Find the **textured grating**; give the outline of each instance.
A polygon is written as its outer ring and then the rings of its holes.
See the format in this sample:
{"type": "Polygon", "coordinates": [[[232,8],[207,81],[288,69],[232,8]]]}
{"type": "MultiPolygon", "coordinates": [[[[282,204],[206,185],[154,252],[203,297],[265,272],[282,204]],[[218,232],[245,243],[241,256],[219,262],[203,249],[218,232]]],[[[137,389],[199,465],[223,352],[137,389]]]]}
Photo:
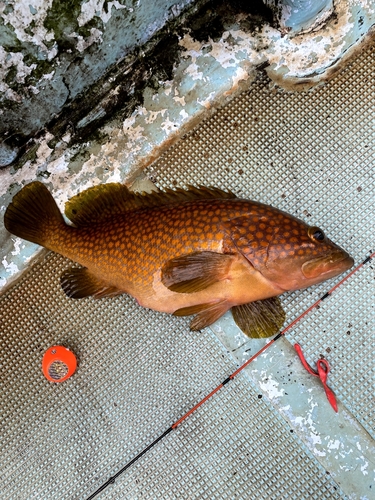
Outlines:
{"type": "MultiPolygon", "coordinates": [[[[375,246],[375,85],[375,48],[371,47],[364,52],[336,78],[326,85],[308,92],[290,93],[272,88],[266,76],[262,75],[252,84],[251,88],[188,135],[146,171],[159,187],[183,186],[189,184],[202,184],[228,188],[241,196],[271,204],[325,229],[330,238],[343,247],[360,263],[375,246]]],[[[338,396],[354,413],[371,435],[375,438],[375,412],[374,385],[375,355],[372,348],[375,340],[375,286],[373,264],[368,265],[343,287],[317,311],[301,323],[286,337],[300,343],[309,362],[313,365],[320,355],[324,355],[331,364],[330,382],[338,396]]],[[[330,287],[330,282],[306,290],[284,295],[282,299],[287,312],[288,323],[306,309],[330,287]]]]}
{"type": "MultiPolygon", "coordinates": [[[[59,287],[59,275],[70,263],[52,253],[0,301],[0,371],[1,410],[0,429],[0,499],[84,499],[235,369],[233,360],[211,332],[189,333],[186,320],[140,309],[128,296],[113,299],[73,301],[65,298],[59,287]],[[43,352],[53,344],[62,344],[76,352],[79,364],[76,375],[62,384],[51,384],[43,378],[40,365],[43,352]]],[[[373,246],[375,193],[374,172],[374,49],[369,49],[330,84],[307,93],[293,94],[271,89],[263,76],[245,93],[175,146],[147,171],[162,186],[205,183],[233,189],[239,194],[270,203],[320,225],[360,261],[373,246]]],[[[99,498],[160,499],[325,499],[346,498],[281,418],[254,390],[243,374],[219,393],[101,494],[99,498]]],[[[374,271],[369,265],[295,329],[292,337],[300,341],[311,364],[323,353],[331,362],[331,386],[367,429],[374,434],[373,382],[374,378],[374,271]]],[[[283,297],[290,320],[325,292],[327,284],[283,297]]]]}
{"type": "Polygon", "coordinates": [[[154,450],[133,468],[131,472],[122,478],[113,490],[109,488],[103,498],[110,499],[134,498],[171,499],[251,499],[314,499],[319,500],[344,498],[336,486],[328,479],[325,471],[309,458],[303,445],[295,439],[283,422],[255,393],[245,377],[241,377],[206,404],[173,434],[168,436],[160,449],[154,450]]]}
{"type": "MultiPolygon", "coordinates": [[[[210,331],[193,334],[189,332],[186,320],[142,309],[128,296],[113,299],[73,301],[66,298],[60,288],[58,276],[70,262],[54,254],[50,254],[1,300],[1,419],[0,448],[1,452],[0,499],[84,499],[164,431],[230,373],[235,367],[233,360],[210,331]],[[78,370],[72,378],[61,384],[50,383],[42,376],[41,359],[45,350],[53,344],[62,344],[74,351],[78,358],[78,370]]],[[[267,498],[267,487],[276,493],[282,487],[297,497],[303,483],[304,498],[311,498],[309,491],[323,494],[318,498],[343,498],[336,485],[276,414],[242,378],[171,436],[157,446],[122,477],[118,484],[101,495],[116,498],[201,498],[202,488],[207,498],[247,498],[247,493],[262,491],[260,498],[267,498]],[[266,459],[277,452],[277,461],[266,459]],[[256,476],[250,466],[256,464],[256,476]]]]}
{"type": "Polygon", "coordinates": [[[1,377],[2,411],[0,440],[1,458],[0,491],[3,498],[29,498],[34,490],[37,498],[46,498],[59,491],[59,498],[85,498],[84,493],[97,481],[101,482],[116,471],[126,460],[138,452],[193,404],[233,367],[233,362],[225,358],[219,343],[209,335],[191,335],[188,331],[186,321],[173,321],[171,317],[140,309],[131,298],[123,297],[113,300],[93,301],[71,301],[66,299],[60,289],[58,277],[68,261],[52,254],[32,274],[32,279],[20,284],[2,299],[1,377]],[[78,370],[73,378],[62,384],[54,385],[44,379],[41,370],[41,358],[44,351],[53,344],[63,344],[77,354],[79,362],[78,370]]]}

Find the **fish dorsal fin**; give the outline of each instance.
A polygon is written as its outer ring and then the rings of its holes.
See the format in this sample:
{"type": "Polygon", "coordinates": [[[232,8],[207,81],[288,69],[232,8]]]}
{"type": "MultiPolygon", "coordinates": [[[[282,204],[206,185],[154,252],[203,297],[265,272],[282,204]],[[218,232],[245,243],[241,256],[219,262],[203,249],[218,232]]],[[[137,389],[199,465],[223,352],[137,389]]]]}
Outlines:
{"type": "Polygon", "coordinates": [[[66,295],[71,298],[78,299],[91,296],[95,298],[112,297],[124,293],[124,292],[94,276],[87,268],[78,268],[72,267],[63,272],[60,279],[61,285],[66,295]]]}
{"type": "Polygon", "coordinates": [[[199,187],[190,186],[186,189],[179,188],[175,190],[167,189],[165,191],[146,193],[136,193],[132,192],[124,185],[120,183],[109,183],[92,187],[71,198],[66,204],[65,209],[65,214],[73,224],[79,227],[89,225],[106,219],[114,215],[123,214],[130,211],[196,200],[223,199],[231,199],[236,198],[236,195],[229,191],[227,192],[217,188],[199,186],[199,187]]]}
{"type": "Polygon", "coordinates": [[[119,183],[108,183],[89,188],[73,197],[65,204],[65,214],[72,223],[79,227],[95,223],[105,219],[112,215],[123,213],[127,211],[133,210],[139,207],[138,195],[130,191],[126,186],[119,183]]]}
{"type": "Polygon", "coordinates": [[[279,331],[285,320],[285,313],[278,297],[273,297],[264,300],[260,300],[237,306],[232,307],[231,309],[234,320],[239,327],[248,337],[255,338],[265,338],[274,335],[279,331]]]}

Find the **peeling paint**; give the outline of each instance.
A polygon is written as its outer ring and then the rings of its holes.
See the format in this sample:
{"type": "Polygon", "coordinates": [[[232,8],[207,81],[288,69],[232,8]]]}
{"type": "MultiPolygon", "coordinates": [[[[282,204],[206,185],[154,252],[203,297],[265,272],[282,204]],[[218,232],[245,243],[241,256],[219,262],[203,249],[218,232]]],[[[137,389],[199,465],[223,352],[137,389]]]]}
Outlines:
{"type": "Polygon", "coordinates": [[[130,10],[126,5],[122,5],[117,0],[107,3],[107,12],[105,12],[104,7],[105,0],[89,0],[81,5],[81,12],[78,18],[78,22],[79,26],[83,26],[93,19],[99,13],[104,23],[107,23],[110,19],[112,15],[112,8],[119,9],[126,9],[130,10]]]}
{"type": "Polygon", "coordinates": [[[94,44],[102,43],[103,41],[103,37],[102,39],[103,32],[100,30],[96,28],[91,28],[90,31],[90,35],[86,38],[83,37],[83,36],[73,32],[71,36],[72,38],[76,38],[77,42],[76,47],[78,51],[78,52],[82,53],[83,52],[89,47],[94,44]]]}
{"type": "MultiPolygon", "coordinates": [[[[294,349],[284,337],[268,349],[269,357],[262,355],[244,369],[253,382],[287,422],[290,427],[300,438],[344,491],[349,493],[348,498],[355,500],[366,497],[369,486],[375,483],[375,470],[370,469],[369,464],[374,463],[375,449],[374,442],[349,411],[339,401],[339,414],[334,413],[327,400],[320,381],[309,375],[302,365],[294,349]],[[294,380],[289,380],[292,373],[294,380]]],[[[248,340],[231,319],[227,314],[210,327],[241,365],[264,345],[265,341],[248,340]],[[250,352],[248,346],[255,342],[255,346],[250,352]]]]}
{"type": "Polygon", "coordinates": [[[12,239],[12,240],[14,244],[14,250],[10,251],[13,256],[19,255],[21,252],[21,248],[25,247],[24,246],[24,243],[22,239],[17,237],[13,238],[12,239]]]}
{"type": "Polygon", "coordinates": [[[18,39],[23,42],[34,44],[40,48],[49,60],[53,58],[56,54],[56,47],[49,49],[44,42],[49,42],[54,39],[53,33],[48,31],[44,26],[44,22],[48,12],[52,5],[53,0],[32,0],[32,13],[28,2],[14,2],[11,11],[8,13],[5,12],[5,2],[0,7],[0,15],[3,20],[5,25],[9,25],[13,27],[18,39]],[[28,30],[33,22],[34,26],[31,35],[28,30]]]}
{"type": "MultiPolygon", "coordinates": [[[[3,267],[4,265],[5,272],[10,274],[11,277],[19,272],[18,266],[13,262],[14,261],[8,262],[6,257],[4,257],[2,261],[3,267]]],[[[16,251],[13,253],[12,251],[12,255],[16,255],[16,251]]]]}
{"type": "Polygon", "coordinates": [[[327,448],[330,450],[335,449],[339,449],[340,445],[340,441],[339,440],[335,440],[333,441],[329,441],[327,444],[327,448]]]}
{"type": "Polygon", "coordinates": [[[265,392],[270,400],[274,400],[284,395],[285,392],[283,388],[278,388],[280,387],[277,381],[272,379],[266,372],[262,372],[261,374],[261,378],[259,382],[259,385],[263,392],[265,392]]]}
{"type": "Polygon", "coordinates": [[[42,162],[46,161],[50,156],[53,150],[49,147],[47,143],[52,137],[46,137],[40,145],[36,152],[36,155],[39,161],[42,162]]]}
{"type": "MultiPolygon", "coordinates": [[[[86,2],[75,0],[67,4],[50,0],[35,0],[31,4],[19,2],[1,3],[0,8],[0,22],[4,23],[4,30],[0,32],[0,45],[3,49],[0,53],[0,100],[4,100],[7,112],[6,118],[0,125],[0,133],[8,133],[28,136],[47,125],[69,102],[91,86],[119,61],[131,55],[134,48],[146,43],[149,39],[179,12],[185,11],[193,0],[156,0],[151,7],[144,2],[134,5],[132,0],[117,1],[91,0],[86,2]],[[15,102],[20,106],[16,108],[7,101],[15,102]],[[178,9],[171,9],[174,5],[178,9]]],[[[207,0],[199,0],[202,4],[207,0]]]]}

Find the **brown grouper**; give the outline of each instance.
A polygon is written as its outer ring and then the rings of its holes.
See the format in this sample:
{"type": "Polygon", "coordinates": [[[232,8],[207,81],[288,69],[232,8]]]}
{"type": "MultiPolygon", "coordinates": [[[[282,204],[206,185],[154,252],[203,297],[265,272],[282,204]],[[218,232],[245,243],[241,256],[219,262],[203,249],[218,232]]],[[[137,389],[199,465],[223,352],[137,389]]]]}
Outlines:
{"type": "Polygon", "coordinates": [[[61,277],[62,288],[69,297],[80,298],[91,296],[97,298],[125,293],[133,295],[141,306],[176,315],[195,315],[191,323],[192,330],[198,330],[211,324],[231,308],[235,320],[242,330],[251,337],[269,336],[277,332],[286,318],[277,296],[287,291],[304,288],[338,275],[353,266],[353,259],[342,249],[327,238],[321,229],[313,227],[286,213],[265,204],[238,198],[232,193],[215,188],[194,187],[147,194],[133,194],[123,184],[111,183],[93,187],[72,198],[66,205],[66,215],[73,225],[67,225],[46,185],[33,181],[15,195],[5,214],[5,226],[9,232],[66,256],[82,266],[69,268],[61,277]]]}

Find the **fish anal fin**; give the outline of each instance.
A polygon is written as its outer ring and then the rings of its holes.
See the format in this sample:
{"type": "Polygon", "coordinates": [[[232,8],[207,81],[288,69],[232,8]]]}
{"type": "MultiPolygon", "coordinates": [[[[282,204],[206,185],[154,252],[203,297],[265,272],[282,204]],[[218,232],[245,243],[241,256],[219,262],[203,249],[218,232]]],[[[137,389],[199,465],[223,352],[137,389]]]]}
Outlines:
{"type": "Polygon", "coordinates": [[[195,314],[196,314],[207,309],[213,305],[215,304],[213,303],[203,303],[205,304],[200,304],[192,306],[188,306],[183,308],[177,309],[173,314],[173,315],[178,316],[189,316],[195,314]]]}
{"type": "Polygon", "coordinates": [[[101,280],[94,275],[86,268],[80,268],[72,267],[63,272],[60,279],[61,286],[66,295],[71,298],[78,299],[90,296],[95,298],[110,297],[124,293],[124,292],[109,284],[101,280]]]}
{"type": "Polygon", "coordinates": [[[186,189],[168,189],[164,191],[155,191],[148,193],[136,193],[131,191],[124,185],[120,183],[109,183],[99,185],[89,188],[73,197],[66,203],[65,210],[65,214],[72,223],[79,227],[87,225],[104,220],[112,216],[122,214],[130,211],[195,200],[226,199],[232,199],[237,197],[231,191],[226,192],[217,188],[201,187],[196,187],[190,186],[186,189]]]}
{"type": "Polygon", "coordinates": [[[173,313],[176,316],[186,316],[196,314],[190,324],[190,329],[193,331],[197,331],[209,326],[220,318],[229,308],[228,304],[224,299],[223,301],[201,304],[193,306],[183,308],[179,309],[173,313]]]}
{"type": "Polygon", "coordinates": [[[162,269],[162,284],[172,291],[182,293],[193,293],[203,290],[217,282],[226,278],[228,274],[234,256],[206,251],[186,255],[172,259],[165,263],[162,269]]]}
{"type": "Polygon", "coordinates": [[[264,338],[269,337],[275,334],[279,331],[285,320],[285,312],[278,297],[273,297],[267,299],[256,301],[241,305],[232,307],[231,309],[234,320],[239,327],[248,337],[255,338],[264,338]]]}

